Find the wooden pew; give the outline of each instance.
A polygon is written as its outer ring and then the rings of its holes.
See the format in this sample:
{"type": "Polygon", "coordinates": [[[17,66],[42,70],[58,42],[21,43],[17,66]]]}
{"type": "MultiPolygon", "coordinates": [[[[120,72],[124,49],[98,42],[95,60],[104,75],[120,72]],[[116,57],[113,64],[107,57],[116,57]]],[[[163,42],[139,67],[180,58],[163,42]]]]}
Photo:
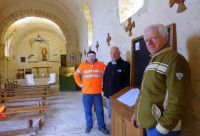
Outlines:
{"type": "Polygon", "coordinates": [[[1,91],[0,95],[0,101],[5,103],[5,106],[8,102],[9,103],[13,104],[12,108],[8,106],[6,109],[5,113],[7,118],[1,119],[0,118],[0,122],[9,121],[27,120],[28,122],[28,128],[22,129],[12,130],[8,131],[0,132],[0,136],[11,136],[27,134],[34,134],[39,130],[40,130],[44,122],[44,118],[46,114],[44,113],[48,108],[48,106],[45,106],[47,101],[46,98],[55,95],[55,93],[49,91],[50,86],[48,85],[40,85],[42,86],[21,87],[18,86],[17,88],[11,87],[3,89],[0,90],[1,91]],[[28,105],[28,107],[13,107],[15,106],[19,106],[21,105],[17,102],[27,102],[27,100],[30,101],[36,102],[38,106],[32,106],[28,105]],[[34,123],[32,119],[37,119],[37,121],[34,120],[34,123]],[[39,113],[35,113],[35,112],[39,111],[39,113]],[[24,115],[25,113],[29,115],[24,115]],[[37,125],[37,126],[34,125],[38,124],[37,125]]]}
{"type": "MultiPolygon", "coordinates": [[[[2,103],[6,103],[10,101],[14,101],[13,102],[15,101],[22,100],[22,101],[30,99],[37,99],[38,102],[38,99],[41,100],[46,100],[48,96],[49,97],[57,95],[54,93],[50,93],[48,94],[41,94],[27,95],[17,95],[12,97],[8,97],[4,96],[6,97],[1,97],[0,100],[2,103]]],[[[45,101],[43,101],[42,104],[42,105],[46,105],[45,101]]]]}
{"type": "Polygon", "coordinates": [[[8,131],[0,132],[0,136],[12,136],[23,135],[27,134],[36,135],[38,128],[37,127],[33,127],[31,128],[21,129],[8,131]]]}
{"type": "Polygon", "coordinates": [[[24,107],[12,108],[7,108],[5,112],[3,113],[7,116],[4,118],[0,119],[0,122],[15,121],[29,120],[28,121],[28,127],[24,129],[20,129],[12,130],[8,131],[0,132],[0,136],[13,136],[27,134],[36,134],[37,130],[40,130],[43,125],[44,121],[44,119],[46,115],[44,112],[46,110],[48,110],[48,106],[36,106],[34,107],[24,107]],[[30,114],[24,115],[17,115],[15,114],[25,113],[36,112],[34,111],[39,111],[39,113],[30,114]],[[33,125],[33,119],[37,119],[37,120],[33,125]],[[17,116],[12,116],[14,114],[17,116]]]}
{"type": "Polygon", "coordinates": [[[48,106],[35,106],[31,107],[23,107],[11,108],[7,108],[5,112],[3,113],[6,115],[14,114],[19,113],[25,113],[30,112],[37,111],[41,112],[47,110],[48,108],[48,106]]]}

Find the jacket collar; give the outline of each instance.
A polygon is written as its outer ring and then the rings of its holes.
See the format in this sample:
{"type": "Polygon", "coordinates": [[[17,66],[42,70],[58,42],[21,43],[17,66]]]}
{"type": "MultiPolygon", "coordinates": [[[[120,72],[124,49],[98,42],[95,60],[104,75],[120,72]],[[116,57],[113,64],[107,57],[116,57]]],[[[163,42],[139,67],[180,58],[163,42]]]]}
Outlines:
{"type": "MultiPolygon", "coordinates": [[[[122,58],[121,57],[116,60],[116,64],[120,64],[122,62],[122,58]]],[[[112,64],[112,61],[111,61],[108,63],[112,64]]]]}
{"type": "Polygon", "coordinates": [[[171,47],[168,47],[164,48],[157,53],[151,56],[153,58],[167,51],[173,49],[171,47]]]}
{"type": "Polygon", "coordinates": [[[117,65],[118,64],[122,62],[122,58],[120,56],[120,58],[116,60],[117,65]]]}
{"type": "MultiPolygon", "coordinates": [[[[96,58],[93,64],[95,64],[98,60],[96,58]]],[[[86,59],[86,63],[91,64],[87,61],[86,59]]]]}

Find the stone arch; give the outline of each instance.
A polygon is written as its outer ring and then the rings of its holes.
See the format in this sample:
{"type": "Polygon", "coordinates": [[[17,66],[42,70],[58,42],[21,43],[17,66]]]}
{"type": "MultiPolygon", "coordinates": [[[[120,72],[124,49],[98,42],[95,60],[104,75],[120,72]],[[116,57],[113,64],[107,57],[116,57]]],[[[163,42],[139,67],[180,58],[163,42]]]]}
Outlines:
{"type": "Polygon", "coordinates": [[[72,45],[71,44],[71,40],[69,32],[67,28],[64,24],[63,21],[56,16],[51,13],[41,10],[37,10],[29,9],[27,10],[19,10],[13,13],[12,13],[6,17],[2,19],[2,21],[0,23],[0,34],[1,38],[0,43],[3,44],[2,41],[5,33],[8,27],[14,22],[22,18],[30,16],[42,17],[50,20],[57,24],[60,28],[64,34],[65,36],[66,42],[67,40],[67,44],[66,46],[72,45]]]}

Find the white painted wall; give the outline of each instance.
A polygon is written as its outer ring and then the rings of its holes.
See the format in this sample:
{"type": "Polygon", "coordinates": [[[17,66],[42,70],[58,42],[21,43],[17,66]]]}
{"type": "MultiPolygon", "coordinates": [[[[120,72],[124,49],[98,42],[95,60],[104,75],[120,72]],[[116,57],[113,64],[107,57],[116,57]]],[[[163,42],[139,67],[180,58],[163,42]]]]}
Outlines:
{"type": "MultiPolygon", "coordinates": [[[[191,36],[200,34],[200,28],[198,24],[200,23],[200,5],[198,0],[188,1],[185,2],[186,6],[187,6],[187,10],[181,13],[176,13],[177,7],[179,5],[175,4],[172,8],[170,8],[167,0],[163,1],[159,0],[150,1],[146,0],[143,8],[139,12],[132,16],[132,20],[134,20],[137,26],[132,30],[133,34],[130,38],[126,32],[125,34],[124,27],[127,25],[126,22],[120,26],[118,12],[118,1],[108,0],[100,0],[102,1],[96,0],[97,1],[91,0],[87,0],[87,1],[91,7],[93,20],[94,32],[93,40],[94,46],[91,48],[96,51],[95,45],[98,40],[100,47],[97,53],[97,57],[102,61],[106,63],[110,60],[109,52],[109,48],[106,42],[107,33],[111,33],[110,34],[112,38],[111,42],[111,46],[115,45],[120,47],[122,54],[122,58],[126,59],[126,52],[129,52],[131,48],[131,40],[143,34],[143,30],[147,25],[157,23],[161,23],[167,25],[171,23],[176,23],[177,29],[177,50],[187,58],[188,58],[187,41],[191,36]]],[[[86,30],[82,28],[82,34],[84,33],[83,37],[86,37],[86,30]]],[[[80,44],[85,48],[86,41],[82,41],[80,44]]]]}

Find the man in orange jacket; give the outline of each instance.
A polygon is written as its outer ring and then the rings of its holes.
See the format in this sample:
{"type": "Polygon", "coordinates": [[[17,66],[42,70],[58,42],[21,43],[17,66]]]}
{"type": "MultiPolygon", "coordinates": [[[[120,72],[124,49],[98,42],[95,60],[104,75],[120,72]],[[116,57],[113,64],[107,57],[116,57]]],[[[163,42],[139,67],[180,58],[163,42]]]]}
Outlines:
{"type": "Polygon", "coordinates": [[[103,105],[102,98],[102,94],[101,96],[102,90],[102,81],[105,68],[106,65],[104,63],[97,61],[96,57],[96,53],[93,51],[89,51],[87,54],[87,60],[79,65],[79,66],[75,73],[74,77],[76,82],[82,89],[82,94],[83,92],[82,99],[83,103],[85,112],[86,126],[86,128],[85,133],[89,133],[91,130],[93,126],[92,111],[92,107],[94,103],[96,107],[96,113],[98,128],[101,131],[105,134],[109,134],[109,131],[105,128],[104,117],[103,105]]]}

